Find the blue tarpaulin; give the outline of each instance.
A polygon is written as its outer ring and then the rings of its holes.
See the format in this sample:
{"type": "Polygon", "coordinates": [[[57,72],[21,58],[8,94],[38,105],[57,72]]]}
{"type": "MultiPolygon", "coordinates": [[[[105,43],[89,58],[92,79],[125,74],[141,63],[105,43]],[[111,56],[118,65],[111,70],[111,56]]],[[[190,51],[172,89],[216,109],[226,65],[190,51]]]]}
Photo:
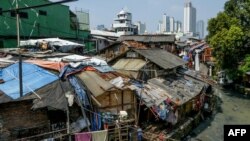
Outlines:
{"type": "Polygon", "coordinates": [[[82,103],[86,106],[90,105],[89,104],[88,98],[86,92],[85,93],[85,88],[81,85],[80,84],[75,76],[69,76],[69,80],[75,91],[75,92],[78,96],[82,103]]]}
{"type": "MultiPolygon", "coordinates": [[[[23,62],[22,64],[23,76],[23,95],[27,94],[36,90],[54,81],[59,79],[58,76],[54,75],[54,74],[47,71],[35,65],[23,62]]],[[[2,84],[0,84],[0,90],[4,92],[7,95],[14,99],[16,99],[20,97],[19,83],[19,63],[16,63],[12,65],[3,69],[2,70],[2,78],[5,82],[2,84]]]]}

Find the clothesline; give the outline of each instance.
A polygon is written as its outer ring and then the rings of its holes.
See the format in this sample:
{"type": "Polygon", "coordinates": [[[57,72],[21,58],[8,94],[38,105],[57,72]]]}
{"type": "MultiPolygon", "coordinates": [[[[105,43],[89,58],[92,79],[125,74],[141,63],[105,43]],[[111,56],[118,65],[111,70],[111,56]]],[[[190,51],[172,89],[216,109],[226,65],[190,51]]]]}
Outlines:
{"type": "MultiPolygon", "coordinates": [[[[51,134],[54,133],[64,131],[68,129],[61,129],[63,130],[59,130],[45,133],[32,136],[23,138],[16,140],[17,141],[21,141],[27,139],[38,137],[45,135],[51,134]]],[[[106,131],[106,130],[102,130],[98,131],[92,131],[88,132],[76,133],[71,133],[63,134],[59,136],[54,138],[54,139],[63,137],[69,135],[81,134],[84,133],[84,134],[89,133],[93,133],[106,131]]],[[[107,131],[110,131],[119,129],[128,128],[133,128],[135,131],[133,133],[137,132],[137,128],[136,128],[131,125],[130,126],[122,127],[116,127],[113,129],[108,129],[107,131]]],[[[143,133],[147,133],[153,135],[157,137],[159,137],[159,135],[157,134],[145,131],[142,130],[143,133]]],[[[164,136],[161,138],[166,139],[173,141],[179,141],[171,138],[169,138],[164,135],[164,136]]]]}
{"type": "MultiPolygon", "coordinates": [[[[102,117],[103,117],[103,116],[86,108],[84,107],[83,106],[84,109],[90,112],[98,115],[102,117]]],[[[150,132],[142,131],[144,133],[148,133],[152,135],[152,134],[156,136],[160,136],[156,134],[150,132]]],[[[164,136],[164,137],[162,138],[167,139],[174,141],[178,141],[177,140],[170,138],[168,138],[164,136]]],[[[118,127],[117,129],[117,127],[112,130],[114,130],[119,129],[126,128],[128,127],[118,127]]],[[[130,125],[129,129],[130,127],[131,129],[131,127],[137,130],[138,129],[130,125]]],[[[110,130],[109,129],[109,131],[110,131],[110,130]]]]}
{"type": "Polygon", "coordinates": [[[67,130],[66,128],[60,130],[54,131],[49,132],[36,135],[32,136],[19,139],[15,140],[18,141],[23,141],[24,139],[28,139],[37,137],[50,134],[59,132],[67,130]]]}
{"type": "MultiPolygon", "coordinates": [[[[66,129],[65,127],[65,129],[54,131],[45,133],[32,136],[16,140],[17,141],[22,141],[24,139],[28,139],[41,136],[50,134],[63,131],[68,129],[66,129]]],[[[128,128],[132,128],[136,130],[136,132],[138,128],[133,127],[135,126],[129,125],[128,126],[122,127],[116,127],[112,129],[108,129],[107,131],[110,131],[119,129],[128,128]]],[[[86,110],[101,117],[105,117],[99,114],[84,107],[82,107],[86,110]]],[[[66,133],[68,134],[64,134],[58,137],[55,138],[58,138],[62,137],[64,136],[78,134],[82,134],[80,133],[66,133]]],[[[88,133],[101,132],[106,130],[99,130],[101,131],[96,131],[82,132],[84,133],[88,133]]],[[[149,132],[144,131],[142,130],[143,133],[148,133],[152,135],[159,136],[159,135],[149,132]]],[[[170,138],[166,138],[168,137],[163,136],[164,139],[168,139],[173,141],[177,141],[177,140],[170,138]]]]}
{"type": "MultiPolygon", "coordinates": [[[[36,135],[23,138],[15,140],[17,141],[21,141],[25,139],[28,139],[38,137],[45,135],[46,135],[59,132],[67,130],[66,128],[60,130],[54,131],[49,132],[36,135]]],[[[72,133],[63,134],[59,137],[62,137],[68,135],[80,134],[81,133],[76,133],[72,132],[72,133]]],[[[108,129],[108,131],[110,131],[118,129],[129,128],[127,127],[117,127],[113,129],[108,129]]],[[[102,130],[98,131],[94,131],[86,132],[81,132],[84,133],[93,133],[105,131],[106,130],[102,130]]],[[[59,138],[58,136],[57,138],[59,138]]]]}

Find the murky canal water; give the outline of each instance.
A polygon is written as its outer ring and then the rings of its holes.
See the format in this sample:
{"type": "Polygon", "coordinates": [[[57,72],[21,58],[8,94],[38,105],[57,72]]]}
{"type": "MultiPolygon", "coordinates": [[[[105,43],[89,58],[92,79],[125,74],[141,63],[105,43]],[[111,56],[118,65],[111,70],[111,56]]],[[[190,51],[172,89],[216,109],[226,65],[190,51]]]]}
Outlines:
{"type": "Polygon", "coordinates": [[[214,114],[211,118],[204,120],[190,135],[191,138],[187,141],[223,141],[223,126],[226,124],[250,124],[250,96],[243,95],[231,90],[227,90],[220,88],[214,88],[216,96],[217,95],[218,96],[217,101],[217,106],[216,110],[214,114]]]}

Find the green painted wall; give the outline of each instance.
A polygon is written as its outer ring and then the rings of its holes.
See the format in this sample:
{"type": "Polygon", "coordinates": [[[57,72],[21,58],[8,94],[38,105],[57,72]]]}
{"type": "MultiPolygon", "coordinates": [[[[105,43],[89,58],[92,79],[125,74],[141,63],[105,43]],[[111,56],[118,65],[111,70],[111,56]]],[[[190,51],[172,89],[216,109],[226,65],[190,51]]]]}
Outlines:
{"type": "MultiPolygon", "coordinates": [[[[77,39],[77,34],[76,29],[71,28],[70,24],[72,24],[70,15],[70,11],[68,6],[60,5],[52,5],[54,6],[49,6],[41,8],[32,9],[20,11],[23,12],[27,12],[29,18],[21,18],[20,23],[20,30],[21,40],[24,40],[32,38],[36,38],[57,37],[62,38],[77,39]],[[45,11],[48,15],[40,15],[39,10],[45,11]]],[[[10,13],[3,13],[0,17],[0,42],[2,41],[5,48],[8,47],[16,47],[16,44],[13,44],[13,40],[17,39],[16,38],[16,17],[12,17],[10,13]]],[[[19,0],[18,3],[19,7],[23,7],[44,4],[50,2],[47,0],[19,0]]],[[[12,0],[0,0],[0,7],[2,10],[6,10],[15,8],[15,2],[12,6],[12,0]]],[[[78,38],[85,40],[89,37],[90,31],[78,31],[78,38]]]]}

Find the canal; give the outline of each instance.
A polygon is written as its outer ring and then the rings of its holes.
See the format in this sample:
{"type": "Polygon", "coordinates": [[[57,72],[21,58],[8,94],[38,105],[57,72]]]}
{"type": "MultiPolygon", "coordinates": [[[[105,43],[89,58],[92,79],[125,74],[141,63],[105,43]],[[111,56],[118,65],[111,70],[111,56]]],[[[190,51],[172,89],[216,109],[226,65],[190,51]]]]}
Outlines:
{"type": "Polygon", "coordinates": [[[189,137],[188,141],[224,141],[223,136],[224,138],[223,131],[223,126],[226,124],[250,124],[250,96],[244,95],[239,93],[232,90],[220,88],[221,87],[216,87],[215,89],[214,87],[214,92],[217,97],[217,104],[216,109],[212,117],[205,119],[202,122],[197,128],[193,130],[189,137]]]}

